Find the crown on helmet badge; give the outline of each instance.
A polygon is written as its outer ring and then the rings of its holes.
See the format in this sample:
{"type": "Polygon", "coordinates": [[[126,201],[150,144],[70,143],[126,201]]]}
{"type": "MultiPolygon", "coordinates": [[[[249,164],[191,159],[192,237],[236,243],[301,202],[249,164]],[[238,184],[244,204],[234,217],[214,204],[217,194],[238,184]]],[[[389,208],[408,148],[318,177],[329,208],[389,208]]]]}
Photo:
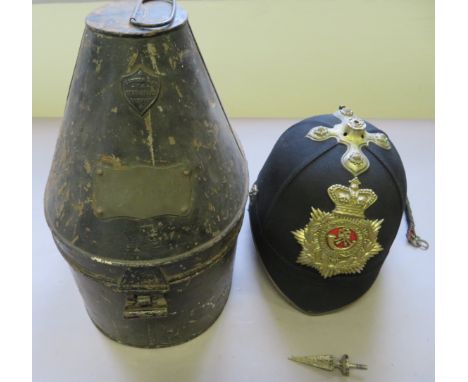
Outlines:
{"type": "Polygon", "coordinates": [[[383,220],[367,220],[363,212],[377,200],[377,195],[370,189],[359,189],[360,181],[355,178],[350,181],[350,187],[337,184],[328,187],[328,195],[337,207],[331,212],[325,212],[312,207],[309,223],[303,228],[292,232],[298,242],[302,246],[302,250],[297,259],[297,263],[314,268],[325,278],[331,277],[340,274],[347,274],[360,273],[366,265],[367,261],[383,249],[377,240],[379,231],[383,220]]]}

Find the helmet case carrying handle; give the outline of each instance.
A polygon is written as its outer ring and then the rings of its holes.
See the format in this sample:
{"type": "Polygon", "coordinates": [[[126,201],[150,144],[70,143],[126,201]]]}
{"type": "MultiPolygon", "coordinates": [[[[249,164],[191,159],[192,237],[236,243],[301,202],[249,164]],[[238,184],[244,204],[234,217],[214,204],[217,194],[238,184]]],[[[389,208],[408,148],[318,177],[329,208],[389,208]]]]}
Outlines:
{"type": "Polygon", "coordinates": [[[129,20],[131,24],[138,27],[151,28],[163,27],[171,24],[175,17],[176,7],[176,0],[158,0],[173,4],[172,5],[171,10],[169,17],[162,21],[154,23],[146,23],[137,21],[137,15],[144,3],[152,1],[157,1],[155,0],[138,0],[138,1],[129,20]]]}

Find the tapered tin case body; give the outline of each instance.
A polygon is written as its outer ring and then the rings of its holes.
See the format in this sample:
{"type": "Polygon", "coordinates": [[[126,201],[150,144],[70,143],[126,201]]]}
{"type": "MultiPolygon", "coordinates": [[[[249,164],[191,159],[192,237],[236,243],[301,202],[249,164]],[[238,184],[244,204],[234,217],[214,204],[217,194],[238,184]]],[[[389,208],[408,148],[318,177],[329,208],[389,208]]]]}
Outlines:
{"type": "MultiPolygon", "coordinates": [[[[88,17],[68,96],[65,113],[45,194],[45,214],[54,239],[61,253],[70,265],[90,317],[99,329],[114,340],[137,347],[163,347],[185,342],[207,329],[221,313],[230,291],[236,240],[242,221],[248,186],[246,162],[239,144],[229,124],[198,49],[183,9],[177,6],[173,20],[162,28],[139,28],[128,23],[135,4],[119,2],[92,13],[88,17]]],[[[148,20],[164,18],[170,11],[170,3],[152,2],[144,5],[138,16],[148,20]]]]}

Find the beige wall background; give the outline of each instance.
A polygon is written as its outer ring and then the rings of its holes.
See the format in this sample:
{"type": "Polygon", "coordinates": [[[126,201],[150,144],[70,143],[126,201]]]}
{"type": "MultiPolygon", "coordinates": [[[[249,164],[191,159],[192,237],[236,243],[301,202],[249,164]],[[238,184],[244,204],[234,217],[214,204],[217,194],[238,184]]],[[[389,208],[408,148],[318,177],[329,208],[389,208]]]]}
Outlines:
{"type": "MultiPolygon", "coordinates": [[[[229,117],[283,117],[300,118],[315,114],[333,112],[339,103],[352,106],[355,111],[366,118],[429,119],[434,118],[434,0],[211,0],[180,0],[180,4],[189,11],[189,20],[213,80],[229,117]]],[[[33,4],[33,83],[32,100],[34,117],[62,117],[67,92],[79,46],[86,14],[105,3],[33,4]]]]}

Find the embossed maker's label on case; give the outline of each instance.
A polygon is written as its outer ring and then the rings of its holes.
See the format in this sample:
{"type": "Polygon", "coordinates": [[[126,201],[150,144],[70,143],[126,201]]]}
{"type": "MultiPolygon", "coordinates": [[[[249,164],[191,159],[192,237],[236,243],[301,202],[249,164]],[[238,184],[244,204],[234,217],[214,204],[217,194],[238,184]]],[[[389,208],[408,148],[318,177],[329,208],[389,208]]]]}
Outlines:
{"type": "Polygon", "coordinates": [[[138,69],[136,72],[122,77],[121,84],[123,93],[127,101],[133,108],[136,111],[142,116],[145,114],[156,101],[159,95],[161,85],[159,77],[145,73],[142,69],[138,69]]]}

